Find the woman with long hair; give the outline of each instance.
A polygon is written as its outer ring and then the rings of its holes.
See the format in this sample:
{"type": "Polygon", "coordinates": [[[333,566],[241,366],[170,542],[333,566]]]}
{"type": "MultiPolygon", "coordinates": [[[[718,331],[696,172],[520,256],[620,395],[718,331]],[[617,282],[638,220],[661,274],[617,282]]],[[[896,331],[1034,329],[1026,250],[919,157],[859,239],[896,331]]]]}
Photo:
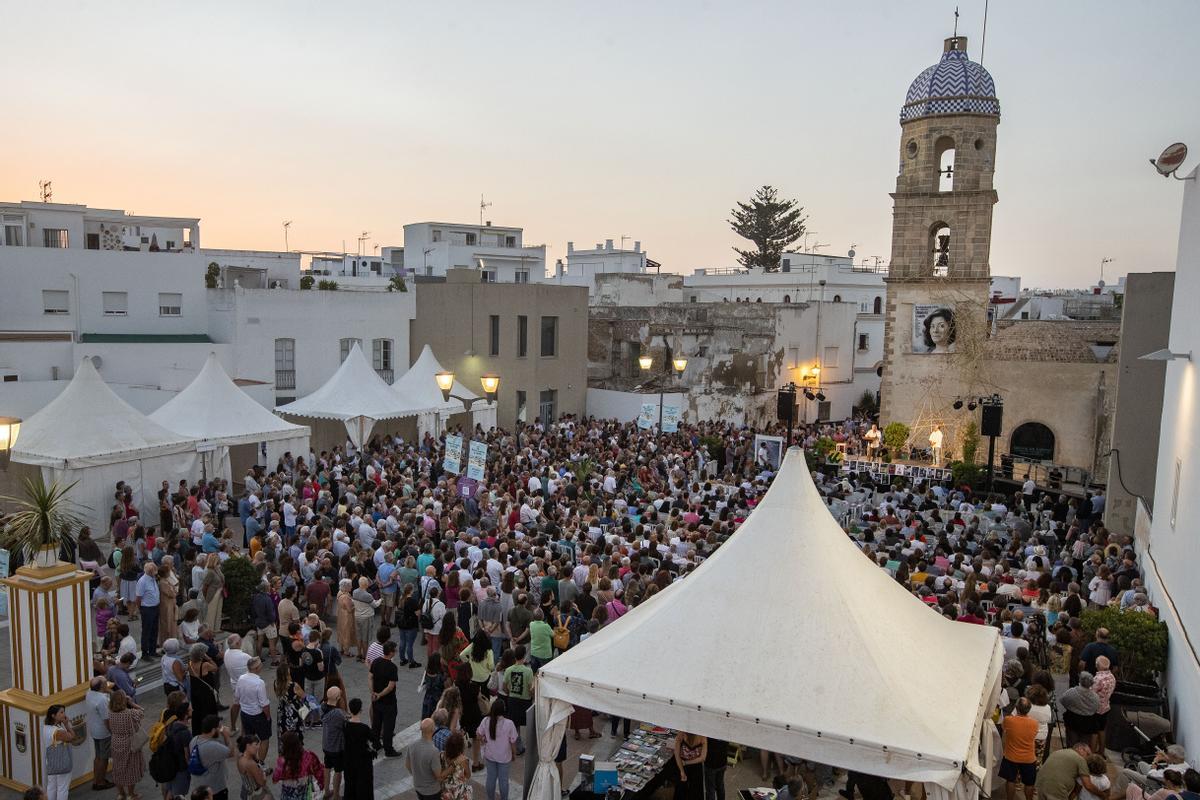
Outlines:
{"type": "MultiPolygon", "coordinates": [[[[46,748],[43,756],[44,770],[46,774],[45,790],[48,800],[67,800],[73,771],[72,747],[82,744],[85,740],[85,730],[76,731],[71,725],[65,707],[59,704],[53,704],[47,710],[42,733],[46,748]]],[[[100,780],[105,776],[99,775],[93,779],[100,780]]]]}
{"type": "Polygon", "coordinates": [[[674,755],[679,775],[674,794],[675,800],[705,800],[704,772],[704,764],[707,754],[707,737],[680,731],[676,736],[674,755]]]}
{"type": "Polygon", "coordinates": [[[221,630],[225,581],[221,565],[220,555],[216,553],[210,553],[207,558],[205,571],[201,586],[201,594],[204,599],[204,623],[214,632],[221,630]]]}
{"type": "Polygon", "coordinates": [[[443,785],[441,800],[472,800],[473,792],[471,782],[471,767],[465,752],[465,738],[461,732],[455,731],[447,738],[442,756],[442,769],[435,774],[443,785]]]}
{"type": "Polygon", "coordinates": [[[496,789],[499,788],[499,800],[508,800],[509,768],[516,755],[517,730],[512,721],[505,716],[506,709],[503,699],[496,698],[492,702],[488,715],[477,726],[475,740],[482,743],[482,754],[486,764],[486,774],[485,793],[486,800],[496,800],[496,789]]]}
{"type": "Polygon", "coordinates": [[[278,702],[278,734],[282,740],[283,735],[288,732],[301,733],[308,710],[305,701],[306,694],[303,686],[295,680],[290,666],[285,663],[277,667],[273,688],[278,702]]]}
{"type": "Polygon", "coordinates": [[[189,650],[187,674],[185,680],[193,713],[192,727],[193,735],[198,736],[202,734],[201,725],[204,719],[210,715],[220,715],[220,703],[218,695],[219,665],[209,658],[205,644],[196,643],[189,650]]]}
{"type": "Polygon", "coordinates": [[[134,547],[130,544],[120,548],[120,559],[118,570],[120,585],[120,596],[125,606],[125,612],[130,621],[138,619],[136,611],[138,606],[136,598],[136,585],[142,574],[142,569],[136,557],[134,547]]]}
{"type": "MultiPolygon", "coordinates": [[[[494,658],[489,637],[481,630],[476,633],[470,645],[460,651],[459,656],[468,667],[460,671],[460,679],[456,682],[463,697],[463,710],[462,727],[464,731],[471,732],[479,725],[483,715],[482,705],[487,703],[487,684],[494,666],[494,658]]],[[[471,738],[472,769],[476,771],[483,769],[484,765],[480,760],[479,753],[480,744],[478,738],[471,738]]]]}
{"type": "Polygon", "coordinates": [[[426,664],[422,682],[418,688],[423,694],[421,719],[429,718],[438,705],[446,686],[446,676],[441,663],[440,654],[434,653],[428,659],[426,664]]]}
{"type": "Polygon", "coordinates": [[[248,734],[238,738],[236,743],[239,755],[236,762],[236,766],[241,780],[240,800],[263,800],[272,796],[267,785],[268,777],[258,756],[259,752],[259,737],[254,734],[248,734]]]}
{"type": "Polygon", "coordinates": [[[281,735],[280,752],[272,777],[274,782],[281,786],[280,800],[303,800],[324,783],[324,768],[319,757],[311,751],[304,748],[300,734],[294,731],[290,731],[281,735]]]}

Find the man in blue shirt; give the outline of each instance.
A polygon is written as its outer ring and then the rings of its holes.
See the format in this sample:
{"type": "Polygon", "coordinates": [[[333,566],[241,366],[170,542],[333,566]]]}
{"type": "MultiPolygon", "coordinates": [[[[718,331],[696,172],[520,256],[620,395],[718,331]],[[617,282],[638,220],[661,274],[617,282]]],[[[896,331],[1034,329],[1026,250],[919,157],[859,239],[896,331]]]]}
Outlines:
{"type": "Polygon", "coordinates": [[[201,540],[201,548],[203,553],[208,554],[219,552],[221,548],[220,542],[216,536],[213,524],[210,522],[205,525],[201,540]]]}
{"type": "Polygon", "coordinates": [[[107,670],[106,678],[125,693],[131,701],[136,698],[136,687],[131,674],[134,658],[133,653],[125,653],[118,662],[107,670]]]}
{"type": "Polygon", "coordinates": [[[148,561],[144,566],[144,572],[136,584],[135,595],[142,619],[141,632],[141,647],[143,660],[156,657],[158,630],[160,595],[157,579],[157,565],[148,561]]]}

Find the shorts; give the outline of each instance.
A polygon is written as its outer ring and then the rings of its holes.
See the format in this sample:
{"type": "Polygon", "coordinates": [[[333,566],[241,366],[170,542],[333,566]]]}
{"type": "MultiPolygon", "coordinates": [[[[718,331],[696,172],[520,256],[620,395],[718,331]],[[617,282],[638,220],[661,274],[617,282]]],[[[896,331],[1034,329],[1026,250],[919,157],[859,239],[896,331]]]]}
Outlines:
{"type": "Polygon", "coordinates": [[[326,769],[340,772],[344,771],[344,752],[336,752],[324,751],[324,765],[326,769]]]}
{"type": "Polygon", "coordinates": [[[268,741],[272,735],[272,726],[271,721],[263,712],[256,715],[249,715],[243,712],[239,715],[242,722],[244,733],[257,735],[260,741],[268,741]]]}
{"type": "Polygon", "coordinates": [[[269,640],[273,640],[278,638],[278,630],[276,625],[273,623],[263,628],[259,628],[258,631],[259,635],[268,639],[269,640]]]}
{"type": "Polygon", "coordinates": [[[106,761],[110,759],[111,753],[111,737],[107,737],[102,739],[93,739],[94,747],[94,759],[99,760],[106,761]]]}
{"type": "Polygon", "coordinates": [[[998,773],[1001,779],[1011,782],[1019,776],[1022,784],[1030,788],[1035,785],[1037,774],[1037,763],[1015,763],[1006,758],[1002,758],[998,773]]]}

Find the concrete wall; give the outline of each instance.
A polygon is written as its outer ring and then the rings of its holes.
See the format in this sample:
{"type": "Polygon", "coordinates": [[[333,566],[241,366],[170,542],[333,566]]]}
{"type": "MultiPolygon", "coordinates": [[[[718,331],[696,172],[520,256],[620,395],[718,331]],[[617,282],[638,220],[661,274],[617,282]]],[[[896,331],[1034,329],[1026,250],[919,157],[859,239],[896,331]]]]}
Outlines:
{"type": "Polygon", "coordinates": [[[526,421],[532,423],[539,414],[539,402],[542,391],[556,390],[557,414],[583,415],[587,383],[588,292],[584,287],[565,287],[539,284],[479,283],[477,272],[452,270],[445,282],[415,283],[416,314],[412,329],[410,360],[416,358],[427,343],[445,368],[454,372],[462,384],[474,393],[482,394],[479,377],[491,372],[501,377],[496,425],[511,430],[518,417],[518,391],[526,394],[526,421]],[[557,353],[549,358],[540,355],[541,318],[558,317],[557,353]],[[526,356],[518,355],[518,319],[521,315],[527,318],[528,332],[526,356]],[[499,316],[499,355],[490,355],[490,317],[499,316]]]}
{"type": "Polygon", "coordinates": [[[1184,632],[1200,630],[1200,583],[1195,577],[1196,541],[1196,520],[1200,513],[1200,471],[1196,469],[1200,450],[1200,415],[1196,414],[1200,395],[1196,359],[1200,351],[1200,316],[1193,312],[1200,290],[1200,170],[1192,170],[1194,180],[1184,183],[1183,208],[1176,269],[1169,346],[1173,352],[1192,352],[1192,359],[1167,363],[1155,485],[1156,500],[1148,547],[1143,552],[1143,568],[1152,603],[1160,608],[1169,630],[1168,685],[1176,736],[1190,754],[1200,752],[1200,657],[1184,632]]]}
{"type": "MultiPolygon", "coordinates": [[[[616,419],[623,422],[633,421],[637,419],[643,403],[659,404],[659,395],[655,392],[649,393],[627,392],[596,388],[588,388],[586,398],[586,413],[590,416],[603,419],[616,419]]],[[[677,392],[666,392],[664,396],[664,406],[681,405],[685,410],[685,420],[691,421],[687,412],[688,404],[686,394],[677,392]]]]}
{"type": "Polygon", "coordinates": [[[1150,511],[1154,511],[1155,481],[1166,363],[1140,360],[1139,356],[1167,347],[1171,328],[1171,301],[1175,279],[1173,272],[1128,275],[1123,309],[1117,392],[1111,445],[1114,450],[1110,463],[1105,521],[1110,530],[1124,534],[1133,533],[1136,510],[1136,494],[1144,498],[1150,511]]]}

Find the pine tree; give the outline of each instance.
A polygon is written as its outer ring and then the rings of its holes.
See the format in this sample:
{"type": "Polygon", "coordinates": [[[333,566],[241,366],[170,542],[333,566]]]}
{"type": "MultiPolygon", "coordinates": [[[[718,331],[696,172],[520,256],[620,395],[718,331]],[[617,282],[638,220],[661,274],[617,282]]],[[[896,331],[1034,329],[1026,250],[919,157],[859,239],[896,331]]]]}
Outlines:
{"type": "Polygon", "coordinates": [[[763,185],[748,202],[738,202],[728,221],[733,231],[756,245],[758,250],[744,250],[733,248],[739,255],[739,263],[748,268],[760,268],[767,273],[779,270],[781,258],[787,247],[804,235],[806,219],[801,208],[794,199],[780,200],[777,191],[773,186],[763,185]]]}

